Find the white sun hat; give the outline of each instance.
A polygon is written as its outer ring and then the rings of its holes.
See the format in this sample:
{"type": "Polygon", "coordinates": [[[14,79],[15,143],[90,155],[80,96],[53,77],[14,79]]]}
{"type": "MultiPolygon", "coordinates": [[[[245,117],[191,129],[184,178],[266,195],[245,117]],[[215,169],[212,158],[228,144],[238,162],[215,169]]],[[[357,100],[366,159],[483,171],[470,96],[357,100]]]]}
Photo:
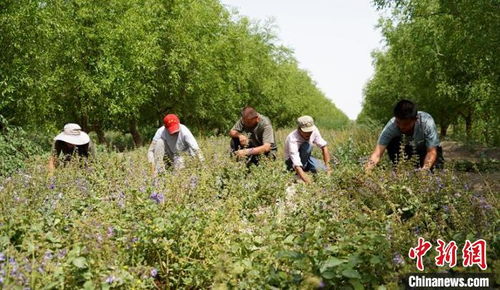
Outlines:
{"type": "Polygon", "coordinates": [[[69,123],[64,126],[64,130],[58,135],[54,138],[54,141],[63,141],[70,144],[77,145],[82,145],[86,144],[90,142],[90,138],[87,133],[83,132],[78,124],[73,123],[69,123]]]}

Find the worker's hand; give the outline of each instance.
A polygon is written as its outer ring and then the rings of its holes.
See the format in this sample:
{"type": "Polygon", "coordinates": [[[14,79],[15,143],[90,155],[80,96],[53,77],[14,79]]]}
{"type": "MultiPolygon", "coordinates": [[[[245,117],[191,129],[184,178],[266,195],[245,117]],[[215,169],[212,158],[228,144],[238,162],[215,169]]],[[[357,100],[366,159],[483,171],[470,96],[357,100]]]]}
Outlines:
{"type": "Polygon", "coordinates": [[[378,163],[374,161],[370,158],[366,163],[364,167],[366,173],[370,173],[376,165],[378,163]]]}
{"type": "Polygon", "coordinates": [[[301,166],[296,166],[295,169],[296,173],[300,180],[307,184],[311,183],[312,181],[311,177],[306,173],[304,171],[301,166]]]}
{"type": "Polygon", "coordinates": [[[239,157],[244,157],[248,155],[250,150],[248,149],[240,149],[242,150],[238,150],[233,153],[237,154],[235,155],[239,157]]]}
{"type": "Polygon", "coordinates": [[[248,137],[246,135],[242,134],[241,133],[238,137],[239,139],[240,145],[244,147],[248,146],[248,137]]]}
{"type": "Polygon", "coordinates": [[[55,160],[54,160],[55,158],[51,156],[49,159],[48,166],[47,164],[48,177],[52,177],[54,173],[55,169],[55,160]]]}
{"type": "Polygon", "coordinates": [[[422,167],[423,168],[420,168],[416,169],[416,173],[421,176],[424,177],[429,175],[433,173],[430,170],[430,169],[422,167]]]}
{"type": "Polygon", "coordinates": [[[301,177],[301,178],[304,183],[308,184],[312,183],[312,179],[311,178],[308,174],[304,173],[301,177]]]}
{"type": "Polygon", "coordinates": [[[156,177],[157,175],[157,171],[154,164],[155,163],[151,163],[151,173],[152,177],[156,177]]]}

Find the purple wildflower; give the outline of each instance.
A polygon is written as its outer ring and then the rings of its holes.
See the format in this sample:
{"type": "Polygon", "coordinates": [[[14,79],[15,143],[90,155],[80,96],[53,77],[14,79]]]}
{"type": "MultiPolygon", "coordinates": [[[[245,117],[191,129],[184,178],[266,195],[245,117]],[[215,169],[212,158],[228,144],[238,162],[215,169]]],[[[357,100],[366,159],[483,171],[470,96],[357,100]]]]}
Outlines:
{"type": "Polygon", "coordinates": [[[106,283],[111,284],[117,280],[115,276],[113,275],[109,276],[108,276],[105,281],[106,283]]]}
{"type": "Polygon", "coordinates": [[[67,252],[67,250],[66,249],[62,249],[61,251],[60,249],[57,255],[58,259],[62,259],[66,256],[67,252]]]}
{"type": "Polygon", "coordinates": [[[4,253],[0,252],[0,262],[2,262],[6,260],[6,257],[4,253]]]}
{"type": "Polygon", "coordinates": [[[9,258],[9,263],[14,266],[17,264],[14,258],[9,258]]]}
{"type": "Polygon", "coordinates": [[[114,228],[110,226],[110,227],[107,228],[107,234],[108,238],[112,237],[114,234],[114,228]]]}
{"type": "Polygon", "coordinates": [[[436,177],[436,182],[439,189],[443,189],[445,187],[443,183],[441,178],[440,177],[436,177]]]}
{"type": "Polygon", "coordinates": [[[151,199],[157,203],[161,203],[164,201],[164,197],[163,194],[154,192],[150,195],[150,199],[151,199]]]}
{"type": "Polygon", "coordinates": [[[399,253],[395,253],[393,256],[392,262],[397,266],[401,265],[405,263],[403,256],[399,253]]]}
{"type": "Polygon", "coordinates": [[[193,189],[197,187],[199,180],[198,176],[194,175],[193,174],[190,178],[190,180],[189,184],[191,189],[193,189]]]}
{"type": "Polygon", "coordinates": [[[52,189],[51,190],[55,189],[55,185],[56,184],[52,183],[48,186],[48,189],[52,189]]]}
{"type": "Polygon", "coordinates": [[[489,210],[493,209],[493,207],[486,199],[483,195],[475,193],[473,197],[476,201],[479,207],[480,208],[484,210],[489,210]]]}
{"type": "Polygon", "coordinates": [[[43,260],[51,260],[53,257],[53,255],[51,251],[46,251],[44,255],[43,260]]]}
{"type": "Polygon", "coordinates": [[[0,284],[3,284],[4,280],[2,279],[4,278],[0,276],[0,284]]]}
{"type": "Polygon", "coordinates": [[[326,284],[322,281],[321,280],[318,286],[319,289],[322,289],[326,287],[326,284]]]}
{"type": "Polygon", "coordinates": [[[441,208],[443,209],[445,213],[449,213],[450,209],[449,206],[445,205],[441,208]]]}
{"type": "Polygon", "coordinates": [[[76,180],[76,184],[79,189],[83,192],[87,192],[88,190],[87,181],[84,179],[80,179],[80,178],[76,180]]]}
{"type": "Polygon", "coordinates": [[[158,270],[155,268],[153,268],[150,272],[151,277],[156,277],[158,274],[158,270]]]}

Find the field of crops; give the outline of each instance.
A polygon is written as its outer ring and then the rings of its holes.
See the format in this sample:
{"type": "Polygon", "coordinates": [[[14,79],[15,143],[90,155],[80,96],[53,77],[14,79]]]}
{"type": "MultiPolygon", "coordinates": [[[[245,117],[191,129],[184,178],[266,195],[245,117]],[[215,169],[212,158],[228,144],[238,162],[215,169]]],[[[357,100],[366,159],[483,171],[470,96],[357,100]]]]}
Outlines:
{"type": "MultiPolygon", "coordinates": [[[[67,167],[48,177],[46,169],[47,155],[31,159],[26,169],[0,181],[0,288],[11,289],[27,287],[35,289],[116,288],[244,288],[248,289],[295,288],[396,289],[405,274],[417,272],[415,261],[408,257],[409,248],[416,246],[418,237],[423,237],[434,245],[437,239],[456,242],[459,249],[457,266],[451,268],[434,266],[435,249],[431,250],[424,258],[425,272],[461,271],[480,272],[478,266],[462,268],[461,250],[466,240],[484,239],[487,243],[488,272],[499,272],[499,209],[498,192],[486,187],[476,191],[470,184],[467,173],[447,169],[433,174],[423,174],[412,169],[410,164],[402,164],[395,173],[386,163],[369,175],[363,172],[359,160],[370,152],[377,138],[373,132],[361,129],[353,129],[340,132],[321,131],[335,157],[332,176],[319,173],[311,185],[295,183],[294,175],[285,171],[283,159],[265,162],[248,172],[243,163],[229,159],[227,137],[208,137],[198,139],[206,159],[206,164],[191,163],[182,171],[152,178],[146,156],[146,147],[123,153],[100,151],[96,161],[87,169],[67,167]]],[[[283,153],[283,141],[288,131],[278,131],[280,158],[283,153]]]]}

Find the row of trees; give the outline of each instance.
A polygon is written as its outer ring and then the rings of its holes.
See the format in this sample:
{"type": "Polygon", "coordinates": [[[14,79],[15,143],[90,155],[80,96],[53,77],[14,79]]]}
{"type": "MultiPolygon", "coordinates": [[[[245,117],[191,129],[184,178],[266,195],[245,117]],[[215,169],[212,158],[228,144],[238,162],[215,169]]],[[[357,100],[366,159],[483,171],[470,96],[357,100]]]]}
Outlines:
{"type": "Polygon", "coordinates": [[[500,100],[499,96],[500,73],[500,2],[496,0],[373,0],[379,10],[390,12],[388,17],[381,20],[380,25],[386,44],[385,50],[374,52],[375,74],[365,88],[365,97],[362,112],[358,118],[359,121],[374,120],[385,123],[391,114],[391,109],[398,99],[405,98],[415,100],[421,109],[431,113],[440,127],[442,136],[446,136],[449,126],[453,125],[454,131],[463,128],[469,140],[476,139],[492,145],[500,145],[500,100]]]}
{"type": "Polygon", "coordinates": [[[105,1],[61,0],[31,1],[4,0],[0,4],[0,112],[10,124],[21,125],[27,130],[44,128],[48,130],[60,129],[65,122],[79,122],[86,131],[95,131],[103,143],[105,130],[117,130],[131,133],[137,146],[142,143],[141,129],[156,126],[166,112],[175,112],[181,116],[181,121],[198,130],[228,129],[237,118],[241,107],[249,104],[270,117],[276,126],[291,125],[298,115],[306,113],[337,127],[345,125],[349,119],[330,102],[316,86],[306,71],[300,69],[290,50],[277,44],[271,25],[256,24],[228,10],[216,0],[111,0],[105,1]]]}

